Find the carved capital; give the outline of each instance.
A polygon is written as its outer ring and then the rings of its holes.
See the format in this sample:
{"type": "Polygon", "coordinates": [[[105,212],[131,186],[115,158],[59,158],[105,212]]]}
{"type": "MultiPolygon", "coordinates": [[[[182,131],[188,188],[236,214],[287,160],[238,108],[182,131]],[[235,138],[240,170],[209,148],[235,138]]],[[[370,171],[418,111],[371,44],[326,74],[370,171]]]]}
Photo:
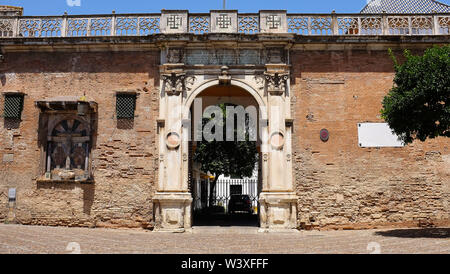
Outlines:
{"type": "Polygon", "coordinates": [[[289,78],[289,74],[285,74],[273,73],[275,74],[270,73],[266,73],[265,76],[266,84],[268,92],[272,95],[282,95],[284,92],[286,88],[286,82],[289,78]]]}
{"type": "Polygon", "coordinates": [[[169,74],[163,74],[161,75],[164,82],[165,88],[165,90],[168,95],[173,95],[177,96],[180,95],[183,90],[185,90],[185,84],[186,74],[184,73],[171,73],[169,74]]]}

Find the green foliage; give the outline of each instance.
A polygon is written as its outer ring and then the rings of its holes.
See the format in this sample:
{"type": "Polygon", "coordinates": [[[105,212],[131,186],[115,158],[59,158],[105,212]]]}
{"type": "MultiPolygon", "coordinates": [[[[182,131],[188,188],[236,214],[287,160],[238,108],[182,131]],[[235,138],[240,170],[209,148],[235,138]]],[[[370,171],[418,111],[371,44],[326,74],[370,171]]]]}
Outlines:
{"type": "MultiPolygon", "coordinates": [[[[245,141],[237,141],[237,137],[232,141],[218,141],[214,140],[210,142],[204,140],[198,143],[198,145],[194,154],[194,160],[201,164],[201,170],[206,173],[208,172],[216,177],[216,178],[222,174],[226,176],[251,177],[258,159],[258,154],[256,146],[256,142],[249,140],[248,131],[245,136],[245,141]]],[[[223,104],[219,105],[223,112],[223,124],[226,125],[226,108],[227,104],[223,104]]],[[[226,133],[226,127],[223,125],[223,135],[225,139],[226,133]]],[[[235,128],[234,134],[237,135],[237,129],[235,128]]],[[[204,124],[208,122],[208,120],[204,120],[204,124]]],[[[246,123],[248,126],[248,118],[246,123]]]]}
{"type": "Polygon", "coordinates": [[[383,118],[389,125],[394,132],[406,143],[412,143],[415,138],[424,141],[428,138],[435,138],[442,135],[450,138],[450,46],[436,47],[438,46],[426,50],[423,56],[418,56],[412,55],[407,49],[404,53],[406,60],[403,64],[399,64],[391,51],[389,53],[393,59],[396,74],[394,80],[394,86],[383,100],[381,113],[383,118]]]}

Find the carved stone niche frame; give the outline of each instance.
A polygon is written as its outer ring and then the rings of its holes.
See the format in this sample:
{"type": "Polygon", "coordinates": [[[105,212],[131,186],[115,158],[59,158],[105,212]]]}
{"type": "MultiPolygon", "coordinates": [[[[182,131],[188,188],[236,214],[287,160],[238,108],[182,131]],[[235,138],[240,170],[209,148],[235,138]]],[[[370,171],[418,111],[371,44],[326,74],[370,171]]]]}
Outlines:
{"type": "Polygon", "coordinates": [[[63,97],[44,101],[38,101],[34,104],[41,110],[39,121],[39,141],[42,153],[41,162],[42,177],[37,180],[40,182],[74,182],[89,183],[93,182],[91,174],[91,150],[94,145],[93,138],[93,134],[96,124],[97,103],[93,102],[84,102],[89,106],[87,114],[83,116],[77,115],[77,108],[78,102],[75,97],[63,97]]]}
{"type": "Polygon", "coordinates": [[[172,64],[181,64],[185,63],[185,49],[181,47],[175,47],[171,48],[168,48],[167,51],[166,58],[166,62],[172,64]]]}

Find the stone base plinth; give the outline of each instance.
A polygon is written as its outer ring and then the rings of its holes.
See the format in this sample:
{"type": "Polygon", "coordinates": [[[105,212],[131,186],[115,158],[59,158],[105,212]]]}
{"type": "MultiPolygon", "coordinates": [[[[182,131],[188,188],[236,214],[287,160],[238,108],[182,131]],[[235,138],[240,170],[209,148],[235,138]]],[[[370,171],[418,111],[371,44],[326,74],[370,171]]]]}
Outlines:
{"type": "Polygon", "coordinates": [[[297,224],[297,195],[293,192],[280,192],[276,193],[268,192],[262,192],[260,195],[260,203],[261,207],[260,212],[260,232],[296,232],[297,224]]]}
{"type": "Polygon", "coordinates": [[[192,201],[192,197],[190,193],[166,192],[157,192],[154,197],[155,230],[157,232],[184,232],[191,228],[192,220],[191,207],[192,201]]]}

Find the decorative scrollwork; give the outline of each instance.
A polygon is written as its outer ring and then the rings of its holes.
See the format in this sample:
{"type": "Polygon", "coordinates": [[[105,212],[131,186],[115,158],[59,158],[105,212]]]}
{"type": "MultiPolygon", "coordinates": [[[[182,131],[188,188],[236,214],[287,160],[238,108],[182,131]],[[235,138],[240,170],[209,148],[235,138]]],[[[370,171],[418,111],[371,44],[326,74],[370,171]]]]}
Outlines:
{"type": "Polygon", "coordinates": [[[282,95],[284,92],[286,88],[286,82],[289,78],[289,74],[282,74],[276,73],[272,74],[266,73],[265,76],[267,89],[270,94],[273,95],[282,95]]]}
{"type": "Polygon", "coordinates": [[[192,89],[192,88],[194,85],[196,81],[196,77],[194,76],[187,76],[185,79],[185,86],[187,91],[193,90],[192,89]]]}
{"type": "Polygon", "coordinates": [[[173,95],[177,96],[180,95],[183,90],[185,90],[185,85],[186,75],[183,73],[172,73],[170,74],[163,74],[162,77],[163,80],[165,85],[165,90],[168,95],[173,95]]]}
{"type": "Polygon", "coordinates": [[[250,15],[246,16],[239,16],[238,21],[238,27],[239,33],[252,34],[258,33],[259,31],[259,16],[255,15],[255,16],[250,15]]]}

